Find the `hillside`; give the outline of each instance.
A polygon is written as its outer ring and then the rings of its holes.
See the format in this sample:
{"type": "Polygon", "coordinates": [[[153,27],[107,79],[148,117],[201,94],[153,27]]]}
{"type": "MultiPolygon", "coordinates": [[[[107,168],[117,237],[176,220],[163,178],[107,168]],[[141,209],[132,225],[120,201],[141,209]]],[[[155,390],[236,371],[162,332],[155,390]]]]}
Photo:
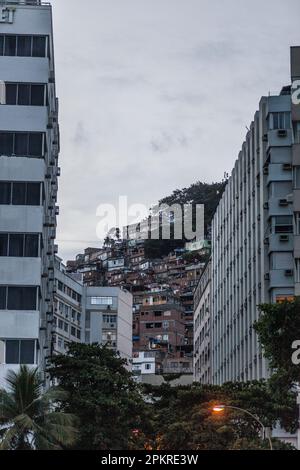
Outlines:
{"type": "MultiPolygon", "coordinates": [[[[205,233],[206,237],[210,237],[210,231],[211,221],[219,201],[222,195],[228,180],[223,180],[222,182],[208,184],[210,183],[197,182],[186,188],[174,190],[172,194],[160,200],[158,204],[166,204],[170,206],[174,204],[179,204],[181,205],[190,203],[194,206],[197,204],[204,204],[205,208],[205,233]]],[[[145,247],[147,257],[152,258],[162,257],[177,248],[182,248],[187,240],[170,240],[147,240],[145,247]]]]}

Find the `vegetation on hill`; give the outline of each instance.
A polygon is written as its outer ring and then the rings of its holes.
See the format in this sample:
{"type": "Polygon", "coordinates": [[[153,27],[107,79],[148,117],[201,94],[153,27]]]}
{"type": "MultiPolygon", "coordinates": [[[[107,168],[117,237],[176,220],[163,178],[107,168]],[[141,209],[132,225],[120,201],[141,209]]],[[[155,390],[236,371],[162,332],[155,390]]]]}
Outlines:
{"type": "MultiPolygon", "coordinates": [[[[171,195],[164,198],[159,201],[159,205],[167,204],[169,207],[178,203],[181,207],[185,204],[190,204],[194,207],[198,204],[204,204],[204,212],[205,218],[204,222],[205,236],[210,237],[211,223],[212,219],[220,199],[221,198],[228,180],[224,179],[222,182],[208,184],[210,183],[197,182],[186,188],[180,189],[176,189],[171,195]]],[[[179,240],[175,239],[171,226],[171,240],[147,240],[145,244],[145,249],[146,257],[152,259],[167,256],[170,252],[184,247],[186,240],[183,238],[179,240]]],[[[193,229],[195,229],[195,215],[194,213],[193,222],[193,229]]]]}

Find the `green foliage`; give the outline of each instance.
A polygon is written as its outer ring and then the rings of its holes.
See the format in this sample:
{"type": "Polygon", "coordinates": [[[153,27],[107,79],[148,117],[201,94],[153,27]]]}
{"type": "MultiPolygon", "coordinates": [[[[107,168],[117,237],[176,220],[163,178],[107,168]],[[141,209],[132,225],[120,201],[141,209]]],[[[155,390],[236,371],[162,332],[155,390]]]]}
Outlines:
{"type": "Polygon", "coordinates": [[[69,393],[68,403],[61,406],[63,410],[72,413],[76,413],[81,423],[79,441],[75,448],[89,450],[123,450],[131,447],[133,440],[132,430],[141,429],[144,419],[146,423],[146,405],[140,392],[139,388],[133,379],[131,373],[126,370],[124,366],[126,362],[109,349],[95,344],[90,345],[71,343],[68,355],[57,356],[53,358],[53,366],[49,371],[52,378],[58,381],[59,385],[69,393]]]}
{"type": "Polygon", "coordinates": [[[265,355],[273,372],[270,382],[270,386],[273,392],[273,396],[278,402],[288,406],[282,414],[282,422],[288,429],[295,430],[297,427],[297,416],[296,393],[293,387],[295,383],[300,382],[300,365],[293,364],[292,359],[293,350],[292,346],[295,341],[300,340],[300,298],[298,297],[293,301],[286,301],[282,303],[272,304],[265,304],[260,306],[261,314],[259,320],[255,323],[254,328],[257,333],[265,355]]]}
{"type": "Polygon", "coordinates": [[[75,428],[76,420],[75,415],[59,412],[55,408],[59,403],[63,403],[67,398],[67,394],[58,388],[52,388],[43,394],[42,383],[38,375],[37,369],[31,370],[26,366],[21,366],[20,371],[17,373],[10,371],[7,377],[8,391],[4,390],[0,390],[0,450],[58,450],[73,445],[77,437],[77,431],[75,428]]]}
{"type": "MultiPolygon", "coordinates": [[[[281,416],[282,409],[272,398],[272,393],[265,381],[243,383],[226,383],[222,387],[214,386],[202,386],[198,384],[182,387],[171,387],[168,383],[156,388],[145,384],[145,393],[151,397],[152,407],[153,426],[154,432],[151,438],[154,448],[158,450],[226,450],[243,448],[244,449],[261,449],[268,448],[269,443],[260,438],[261,427],[254,419],[240,411],[228,409],[219,414],[214,413],[212,409],[214,405],[221,404],[243,408],[257,416],[266,427],[274,425],[281,416]]],[[[283,448],[287,448],[280,443],[274,440],[274,445],[283,448]]]]}
{"type": "MultiPolygon", "coordinates": [[[[190,187],[176,190],[169,196],[159,201],[160,205],[166,204],[170,206],[177,204],[182,206],[185,204],[191,204],[194,206],[198,204],[205,204],[205,234],[208,235],[210,230],[211,221],[219,201],[222,195],[226,185],[226,181],[219,183],[206,183],[198,182],[191,185],[190,187]]],[[[183,248],[185,244],[186,239],[178,240],[174,240],[172,236],[173,234],[171,226],[171,240],[146,240],[145,245],[145,254],[149,259],[160,258],[166,256],[172,251],[177,248],[183,248]]],[[[195,217],[193,220],[193,227],[195,230],[195,217]]]]}

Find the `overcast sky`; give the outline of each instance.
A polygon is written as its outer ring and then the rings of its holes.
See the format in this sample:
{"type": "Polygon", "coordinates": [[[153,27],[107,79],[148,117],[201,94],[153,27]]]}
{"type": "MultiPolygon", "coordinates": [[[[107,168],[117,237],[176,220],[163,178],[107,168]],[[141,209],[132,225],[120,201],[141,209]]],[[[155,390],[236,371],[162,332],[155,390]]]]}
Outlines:
{"type": "Polygon", "coordinates": [[[59,253],[66,261],[88,246],[97,246],[96,225],[99,220],[96,216],[97,205],[105,203],[117,204],[119,195],[127,195],[130,203],[141,203],[150,205],[178,188],[183,188],[198,180],[210,182],[222,179],[225,171],[230,173],[261,96],[279,92],[282,86],[290,83],[289,46],[300,44],[299,22],[300,14],[299,0],[152,0],[53,0],[57,87],[60,104],[61,149],[60,164],[62,171],[59,189],[60,214],[58,224],[59,253]]]}

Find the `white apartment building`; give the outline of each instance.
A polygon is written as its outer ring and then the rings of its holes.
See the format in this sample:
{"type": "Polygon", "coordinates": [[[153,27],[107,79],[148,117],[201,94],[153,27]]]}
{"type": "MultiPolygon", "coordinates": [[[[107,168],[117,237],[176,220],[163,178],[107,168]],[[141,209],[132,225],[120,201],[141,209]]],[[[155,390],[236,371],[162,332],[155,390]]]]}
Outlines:
{"type": "Polygon", "coordinates": [[[206,266],[200,278],[194,293],[194,360],[193,364],[194,370],[194,380],[203,384],[210,384],[212,380],[211,373],[211,303],[211,259],[206,266]]]}
{"type": "Polygon", "coordinates": [[[20,364],[39,366],[44,373],[47,358],[51,355],[51,329],[54,281],[54,261],[57,206],[57,189],[59,142],[58,113],[58,101],[56,97],[51,6],[37,1],[6,1],[0,3],[0,387],[8,369],[18,369],[20,364]]]}
{"type": "Polygon", "coordinates": [[[212,294],[211,321],[212,379],[214,384],[221,384],[227,381],[242,381],[259,379],[268,377],[268,368],[256,335],[252,327],[259,316],[259,305],[263,303],[275,303],[300,294],[300,107],[299,93],[300,83],[300,48],[291,48],[292,86],[284,87],[278,96],[263,97],[255,116],[214,217],[212,227],[212,275],[211,288],[212,294]]]}
{"type": "Polygon", "coordinates": [[[130,363],[132,359],[132,324],[133,298],[131,293],[122,289],[113,287],[94,287],[84,286],[77,274],[68,274],[65,267],[57,256],[55,262],[55,289],[54,312],[52,327],[52,354],[62,354],[66,353],[71,342],[79,342],[89,344],[97,343],[108,346],[114,350],[119,352],[121,357],[125,359],[130,363]]]}

